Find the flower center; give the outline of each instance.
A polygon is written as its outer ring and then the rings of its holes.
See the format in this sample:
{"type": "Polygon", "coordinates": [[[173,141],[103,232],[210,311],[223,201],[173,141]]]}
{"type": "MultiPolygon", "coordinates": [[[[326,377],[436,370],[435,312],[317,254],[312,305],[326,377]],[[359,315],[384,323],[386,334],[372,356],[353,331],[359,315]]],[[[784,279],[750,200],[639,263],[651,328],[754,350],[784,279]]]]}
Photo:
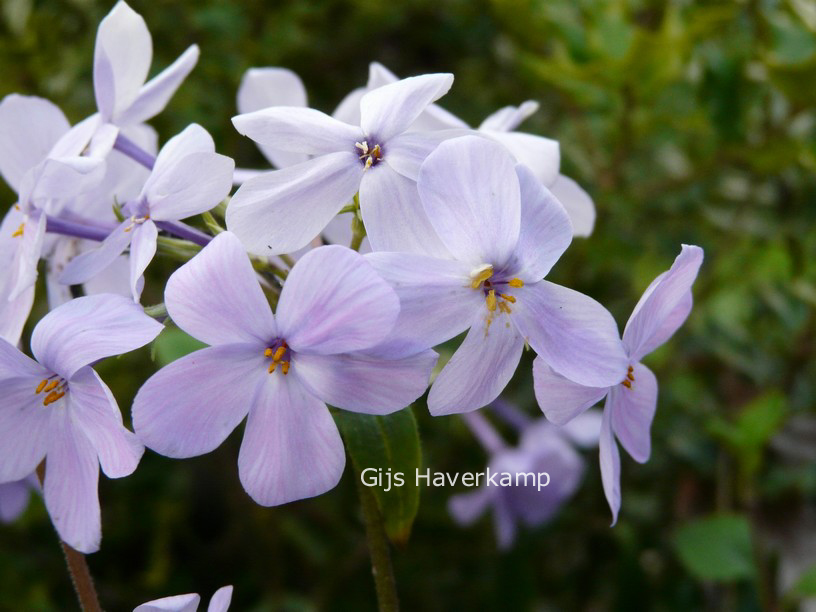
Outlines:
{"type": "Polygon", "coordinates": [[[628,389],[632,390],[632,384],[635,379],[633,372],[633,366],[630,365],[628,368],[628,372],[626,378],[620,383],[628,389]]]}
{"type": "Polygon", "coordinates": [[[514,296],[501,292],[505,285],[514,288],[521,288],[524,284],[522,280],[518,278],[512,278],[508,280],[504,280],[495,278],[493,266],[489,264],[482,264],[471,271],[470,276],[471,281],[470,287],[475,290],[483,290],[487,308],[490,313],[496,312],[497,307],[500,312],[510,314],[512,310],[509,304],[513,304],[517,301],[514,296]]]}
{"type": "Polygon", "coordinates": [[[274,342],[271,346],[265,349],[264,355],[267,359],[271,359],[271,363],[269,363],[268,370],[270,374],[274,373],[279,365],[283,374],[288,374],[290,368],[291,352],[285,340],[279,340],[274,342]]]}
{"type": "Polygon", "coordinates": [[[68,386],[64,379],[55,377],[56,375],[42,380],[35,389],[35,394],[44,393],[43,405],[47,406],[62,398],[68,392],[68,386]]]}
{"type": "Polygon", "coordinates": [[[364,165],[364,170],[368,170],[373,165],[382,159],[383,153],[380,144],[375,144],[370,147],[367,140],[360,142],[356,142],[355,147],[359,152],[359,158],[364,165]]]}
{"type": "Polygon", "coordinates": [[[135,225],[141,225],[151,218],[148,213],[141,217],[140,218],[134,215],[129,218],[130,224],[124,231],[129,233],[135,225]]]}

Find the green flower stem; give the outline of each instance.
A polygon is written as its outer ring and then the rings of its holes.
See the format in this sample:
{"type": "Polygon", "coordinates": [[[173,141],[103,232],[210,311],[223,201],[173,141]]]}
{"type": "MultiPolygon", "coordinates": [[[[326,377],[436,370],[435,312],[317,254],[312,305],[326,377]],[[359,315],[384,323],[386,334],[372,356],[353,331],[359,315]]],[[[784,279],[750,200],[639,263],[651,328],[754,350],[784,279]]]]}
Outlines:
{"type": "Polygon", "coordinates": [[[365,526],[367,541],[371,559],[372,573],[374,579],[378,603],[379,612],[398,612],[399,606],[396,585],[390,554],[389,544],[382,517],[379,510],[375,496],[360,480],[359,475],[355,473],[365,526]]]}

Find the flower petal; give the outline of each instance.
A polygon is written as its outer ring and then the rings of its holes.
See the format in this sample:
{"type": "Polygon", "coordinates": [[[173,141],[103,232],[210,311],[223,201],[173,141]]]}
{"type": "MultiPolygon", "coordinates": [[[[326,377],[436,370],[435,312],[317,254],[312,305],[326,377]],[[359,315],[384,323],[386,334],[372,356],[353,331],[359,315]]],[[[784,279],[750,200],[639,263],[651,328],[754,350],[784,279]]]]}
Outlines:
{"type": "Polygon", "coordinates": [[[433,351],[427,350],[419,354],[399,359],[388,360],[359,354],[325,355],[307,354],[295,354],[292,365],[299,377],[316,397],[333,406],[351,411],[369,414],[385,415],[406,407],[424,393],[429,383],[431,372],[439,356],[433,351]]]}
{"type": "Polygon", "coordinates": [[[411,132],[402,134],[389,141],[382,161],[399,174],[414,181],[418,180],[420,169],[422,164],[431,152],[435,150],[441,142],[454,138],[474,134],[473,130],[465,129],[447,129],[430,132],[411,132]]]}
{"type": "Polygon", "coordinates": [[[610,313],[591,297],[544,280],[515,291],[516,301],[513,307],[513,320],[527,341],[536,352],[553,370],[574,382],[590,387],[609,387],[623,381],[629,362],[619,337],[616,324],[610,313]]]}
{"type": "Polygon", "coordinates": [[[233,592],[233,587],[230,585],[219,588],[214,594],[208,606],[208,612],[226,612],[230,605],[233,592]]]}
{"type": "Polygon", "coordinates": [[[173,166],[171,170],[161,175],[151,184],[148,196],[151,218],[158,220],[178,220],[200,214],[211,209],[220,203],[231,192],[234,162],[231,158],[215,153],[192,153],[173,166]]]}
{"type": "Polygon", "coordinates": [[[338,430],[325,404],[306,391],[295,375],[284,376],[276,373],[267,377],[267,381],[261,385],[258,397],[250,411],[239,456],[239,477],[246,491],[261,506],[274,506],[318,495],[332,489],[339,481],[345,465],[345,453],[338,430]]]}
{"type": "Polygon", "coordinates": [[[450,497],[447,504],[448,510],[454,520],[458,525],[465,526],[473,525],[487,510],[494,496],[494,491],[486,487],[480,487],[478,490],[467,493],[456,494],[450,497]]]}
{"type": "Polygon", "coordinates": [[[263,345],[278,336],[275,319],[244,249],[235,235],[229,232],[223,232],[217,236],[194,258],[182,266],[169,278],[165,292],[165,302],[170,316],[179,327],[192,336],[208,344],[253,343],[263,345]]]}
{"type": "Polygon", "coordinates": [[[167,597],[147,602],[136,607],[132,612],[196,612],[200,603],[201,597],[197,594],[192,593],[167,597]]]}
{"type": "Polygon", "coordinates": [[[42,252],[45,239],[46,225],[46,215],[37,211],[33,213],[23,217],[22,235],[17,238],[20,242],[17,246],[10,277],[14,279],[14,283],[10,288],[8,299],[15,300],[26,291],[33,287],[38,275],[37,268],[42,252]]]}
{"type": "Polygon", "coordinates": [[[560,173],[554,182],[549,187],[550,191],[564,207],[570,219],[575,237],[586,237],[592,234],[596,216],[595,206],[589,194],[572,179],[560,173]]]}
{"type": "Polygon", "coordinates": [[[127,298],[110,294],[102,294],[77,298],[48,313],[37,325],[32,334],[31,345],[32,353],[40,363],[64,378],[69,378],[82,367],[103,358],[121,354],[134,350],[152,341],[164,327],[146,315],[140,307],[127,298]]]}
{"type": "Polygon", "coordinates": [[[532,100],[527,100],[517,107],[515,106],[509,106],[501,108],[490,115],[480,124],[479,130],[490,130],[504,132],[509,132],[514,130],[525,120],[535,113],[539,108],[539,103],[532,100]]]}
{"type": "Polygon", "coordinates": [[[207,453],[217,448],[238,425],[257,401],[258,389],[269,377],[262,351],[254,345],[234,344],[201,349],[172,362],[150,377],[137,393],[132,410],[134,429],[139,438],[151,449],[165,456],[176,458],[187,458],[207,453]]]}
{"type": "Polygon", "coordinates": [[[479,136],[466,136],[442,142],[427,158],[420,171],[418,185],[424,208],[439,237],[456,258],[474,265],[488,263],[500,269],[511,256],[518,240],[520,221],[520,192],[513,159],[503,147],[479,136]]]}
{"type": "Polygon", "coordinates": [[[533,361],[534,389],[536,398],[539,406],[549,421],[559,425],[564,425],[572,420],[581,413],[603,399],[610,390],[606,387],[601,388],[584,386],[574,382],[558,374],[539,356],[533,361]]]}
{"type": "Polygon", "coordinates": [[[624,332],[623,339],[630,352],[630,357],[634,363],[669,339],[685,320],[691,309],[691,289],[703,260],[703,251],[700,247],[692,245],[682,245],[681,253],[677,257],[669,270],[656,278],[645,291],[631,315],[624,332]]]}
{"type": "Polygon", "coordinates": [[[505,146],[518,162],[530,168],[537,179],[546,185],[552,184],[559,175],[560,161],[560,147],[557,141],[541,136],[519,132],[507,132],[487,130],[480,130],[481,133],[505,146]]]}
{"type": "Polygon", "coordinates": [[[64,269],[59,278],[60,283],[67,285],[75,285],[83,283],[93,278],[113,263],[129,245],[133,236],[133,223],[129,220],[125,220],[116,227],[98,247],[79,254],[66,264],[64,269]]]}
{"type": "Polygon", "coordinates": [[[360,104],[361,116],[361,125],[366,135],[381,144],[396,135],[405,132],[429,104],[443,96],[453,84],[453,74],[427,74],[401,80],[370,91],[362,97],[360,104]]]}
{"type": "Polygon", "coordinates": [[[612,430],[632,458],[641,463],[647,462],[651,449],[650,429],[656,409],[658,388],[656,377],[646,366],[638,363],[633,366],[633,379],[630,389],[620,384],[611,389],[606,409],[610,412],[612,430]]]}
{"type": "Polygon", "coordinates": [[[152,220],[148,220],[141,224],[134,226],[131,233],[133,234],[130,251],[130,286],[133,299],[138,304],[144,283],[143,274],[156,253],[158,232],[156,225],[152,220]]]}
{"type": "Polygon", "coordinates": [[[612,525],[614,526],[617,521],[621,503],[620,482],[620,455],[613,435],[611,423],[611,412],[608,407],[604,409],[599,442],[599,452],[601,473],[604,491],[613,516],[612,525]]]}
{"type": "MultiPolygon", "coordinates": [[[[9,482],[19,480],[33,472],[45,456],[47,451],[50,419],[53,413],[43,407],[43,395],[36,395],[35,391],[40,380],[39,376],[34,378],[18,374],[15,378],[0,378],[0,393],[3,399],[0,409],[0,473],[0,482],[9,482]]],[[[0,358],[8,349],[8,344],[0,339],[0,358]]],[[[50,374],[42,373],[42,379],[50,374]]]]}
{"type": "Polygon", "coordinates": [[[525,341],[503,313],[496,315],[490,325],[486,326],[481,312],[461,344],[437,377],[431,388],[428,398],[428,407],[431,414],[437,416],[471,411],[482,407],[497,398],[513,376],[522,354],[525,341]]]}
{"type": "Polygon", "coordinates": [[[271,172],[244,182],[232,198],[226,213],[227,228],[238,236],[249,251],[266,256],[297,251],[315,238],[344,205],[350,201],[359,188],[364,169],[354,153],[341,152],[322,156],[297,165],[271,172]]]}
{"type": "Polygon", "coordinates": [[[377,273],[362,255],[342,246],[329,245],[307,252],[289,273],[280,296],[277,313],[280,334],[296,352],[306,352],[322,354],[346,353],[370,348],[386,337],[393,327],[399,312],[399,300],[395,292],[377,273]]]}
{"type": "Polygon", "coordinates": [[[25,510],[28,504],[32,487],[28,479],[23,479],[12,482],[0,484],[0,522],[5,523],[9,523],[17,519],[25,510]]]}

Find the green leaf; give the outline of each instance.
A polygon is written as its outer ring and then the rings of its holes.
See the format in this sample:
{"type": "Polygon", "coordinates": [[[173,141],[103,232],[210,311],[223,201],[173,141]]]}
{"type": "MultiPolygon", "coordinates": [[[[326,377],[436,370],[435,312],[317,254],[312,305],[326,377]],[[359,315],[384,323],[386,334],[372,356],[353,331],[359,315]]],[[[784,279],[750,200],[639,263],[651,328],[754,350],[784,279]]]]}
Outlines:
{"type": "Polygon", "coordinates": [[[419,508],[419,489],[416,485],[415,472],[421,465],[421,452],[419,434],[411,407],[387,416],[368,415],[336,410],[334,417],[344,438],[346,447],[359,478],[362,471],[368,468],[380,469],[383,476],[382,486],[371,487],[383,517],[387,534],[394,544],[403,544],[408,541],[413,521],[419,508]],[[387,492],[388,484],[385,476],[390,468],[392,474],[401,473],[405,483],[401,486],[394,486],[393,479],[391,488],[387,492]]]}
{"type": "Polygon", "coordinates": [[[791,591],[792,594],[802,597],[816,597],[816,565],[811,565],[800,577],[791,591]]]}
{"type": "Polygon", "coordinates": [[[684,525],[677,530],[674,537],[675,549],[685,567],[700,580],[715,581],[729,581],[754,577],[754,567],[750,527],[746,518],[739,515],[715,515],[684,525]]]}
{"type": "Polygon", "coordinates": [[[154,342],[154,350],[157,363],[162,367],[196,350],[207,347],[207,345],[194,338],[177,328],[167,328],[158,336],[154,342]]]}

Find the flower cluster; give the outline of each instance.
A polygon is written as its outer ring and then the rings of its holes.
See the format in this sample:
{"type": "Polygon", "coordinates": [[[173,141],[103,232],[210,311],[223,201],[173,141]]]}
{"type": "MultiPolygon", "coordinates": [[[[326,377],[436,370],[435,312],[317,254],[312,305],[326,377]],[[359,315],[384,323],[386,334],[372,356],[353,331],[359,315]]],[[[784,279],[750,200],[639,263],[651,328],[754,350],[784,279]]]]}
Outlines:
{"type": "MultiPolygon", "coordinates": [[[[350,93],[331,116],[306,106],[306,91],[294,73],[278,68],[250,69],[240,87],[235,129],[255,141],[276,170],[235,170],[233,160],[217,153],[208,131],[194,123],[159,147],[156,134],[144,122],[160,112],[197,61],[195,45],[147,84],[152,40],[143,19],[121,0],[98,27],[93,73],[97,112],[73,127],[51,101],[12,94],[0,102],[0,174],[19,196],[0,227],[0,392],[0,484],[27,479],[39,466],[46,506],[62,539],[82,553],[98,550],[101,535],[97,472],[117,479],[135,471],[145,446],[167,457],[185,458],[213,451],[246,418],[238,465],[242,485],[257,503],[270,506],[318,495],[336,486],[346,464],[343,444],[328,407],[381,416],[403,409],[426,392],[439,356],[433,348],[466,332],[461,344],[436,375],[426,400],[432,416],[469,413],[496,401],[514,374],[526,347],[534,351],[535,396],[548,419],[562,426],[606,396],[599,442],[604,486],[615,519],[620,505],[618,440],[637,461],[647,460],[658,386],[641,359],[672,336],[691,311],[691,288],[702,260],[701,248],[685,245],[673,266],[648,287],[621,337],[612,315],[593,298],[544,279],[575,238],[591,234],[596,216],[591,199],[574,181],[560,174],[558,142],[515,130],[538,107],[532,102],[499,110],[474,129],[435,103],[453,86],[453,74],[429,74],[401,79],[374,63],[367,86],[350,93]],[[210,346],[165,366],[144,383],[132,407],[133,432],[126,429],[112,393],[92,368],[97,361],[148,345],[160,332],[171,323],[210,346]],[[144,310],[140,304],[147,266],[161,250],[189,259],[166,281],[164,308],[144,310]],[[51,311],[33,329],[30,359],[17,348],[31,309],[39,260],[44,258],[51,311]],[[207,231],[182,221],[203,214],[207,231]]],[[[452,512],[465,522],[492,503],[501,517],[511,506],[528,525],[545,520],[576,488],[584,465],[562,431],[547,424],[527,431],[518,450],[494,449],[494,463],[561,461],[573,477],[551,500],[505,500],[486,490],[452,502],[452,512]]],[[[499,518],[500,541],[511,540],[513,520],[499,518]]]]}

